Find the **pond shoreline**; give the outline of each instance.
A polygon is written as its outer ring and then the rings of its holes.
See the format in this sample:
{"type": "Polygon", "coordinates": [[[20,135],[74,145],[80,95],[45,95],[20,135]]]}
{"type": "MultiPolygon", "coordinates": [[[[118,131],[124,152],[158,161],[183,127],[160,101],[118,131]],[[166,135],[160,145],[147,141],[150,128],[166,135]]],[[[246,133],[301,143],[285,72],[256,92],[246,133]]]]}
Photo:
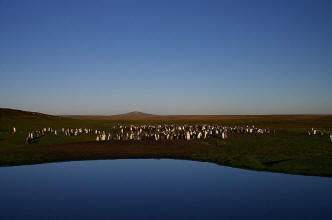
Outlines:
{"type": "Polygon", "coordinates": [[[11,166],[28,165],[57,162],[112,159],[176,159],[197,161],[214,163],[220,165],[251,170],[310,176],[332,177],[332,170],[327,169],[326,165],[322,165],[318,164],[318,168],[323,166],[326,169],[318,169],[315,163],[310,164],[310,158],[298,158],[276,159],[275,155],[269,155],[265,159],[261,159],[261,155],[257,156],[248,154],[230,153],[225,154],[222,144],[217,140],[214,139],[206,141],[163,141],[159,142],[153,141],[143,142],[133,141],[99,142],[90,141],[66,144],[46,145],[41,146],[27,145],[20,147],[0,149],[0,166],[5,167],[11,166]],[[304,162],[307,166],[302,166],[304,162]]]}

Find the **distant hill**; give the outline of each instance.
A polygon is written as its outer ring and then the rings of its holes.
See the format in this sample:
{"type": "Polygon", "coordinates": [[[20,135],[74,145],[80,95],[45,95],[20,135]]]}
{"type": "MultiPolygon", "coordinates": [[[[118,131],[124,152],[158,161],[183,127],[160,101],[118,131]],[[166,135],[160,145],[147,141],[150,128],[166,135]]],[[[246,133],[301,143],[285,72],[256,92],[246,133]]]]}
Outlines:
{"type": "Polygon", "coordinates": [[[64,117],[74,118],[81,119],[98,119],[117,120],[148,120],[159,119],[164,117],[166,116],[155,115],[137,111],[132,111],[134,112],[123,113],[125,114],[109,115],[61,115],[64,117]]]}
{"type": "Polygon", "coordinates": [[[144,119],[159,118],[160,116],[158,115],[150,114],[142,112],[136,111],[132,111],[134,112],[131,112],[123,114],[109,116],[110,118],[114,119],[118,119],[135,120],[144,119]]]}
{"type": "Polygon", "coordinates": [[[165,121],[168,123],[172,121],[180,122],[190,122],[195,121],[198,123],[216,123],[214,122],[222,123],[225,125],[248,125],[252,124],[259,125],[272,125],[276,126],[283,121],[289,123],[293,125],[298,124],[299,121],[308,123],[308,127],[312,127],[316,124],[324,125],[324,127],[330,127],[332,119],[332,115],[157,115],[151,114],[135,111],[129,113],[114,115],[72,115],[63,115],[63,117],[67,117],[77,119],[109,120],[140,121],[165,121]]]}
{"type": "Polygon", "coordinates": [[[4,108],[0,108],[0,118],[11,118],[28,117],[51,117],[51,115],[43,114],[42,113],[26,111],[14,109],[4,108]]]}
{"type": "Polygon", "coordinates": [[[67,118],[80,119],[105,120],[109,120],[140,121],[166,121],[167,123],[173,121],[180,122],[193,121],[197,121],[197,123],[221,123],[225,125],[248,125],[252,124],[265,126],[272,125],[276,128],[279,124],[283,125],[288,122],[290,126],[302,125],[306,124],[306,128],[315,127],[315,125],[319,125],[321,127],[331,128],[332,115],[156,115],[135,111],[123,114],[113,115],[70,115],[54,116],[40,113],[4,108],[0,108],[0,119],[7,119],[7,118],[15,120],[21,118],[37,119],[42,118],[49,117],[61,119],[63,117],[67,118]]]}

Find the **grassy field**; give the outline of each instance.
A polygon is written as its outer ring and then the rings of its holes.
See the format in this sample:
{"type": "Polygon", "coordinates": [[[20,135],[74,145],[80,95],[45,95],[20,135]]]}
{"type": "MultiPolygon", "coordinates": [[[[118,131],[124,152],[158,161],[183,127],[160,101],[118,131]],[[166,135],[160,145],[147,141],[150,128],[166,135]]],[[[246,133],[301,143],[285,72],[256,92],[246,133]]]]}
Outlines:
{"type": "Polygon", "coordinates": [[[171,158],[207,161],[229,166],[258,170],[307,175],[332,176],[332,144],[327,136],[307,136],[306,131],[312,127],[328,131],[332,131],[332,115],[287,115],[255,116],[160,116],[146,119],[140,118],[125,120],[125,116],[117,117],[105,117],[89,116],[88,118],[80,116],[72,117],[59,117],[21,112],[0,112],[0,166],[31,164],[48,162],[78,160],[125,158],[171,158]],[[60,130],[62,127],[69,128],[75,128],[82,127],[112,131],[112,127],[117,124],[164,124],[162,123],[193,124],[254,125],[276,129],[276,135],[263,136],[233,135],[228,140],[212,139],[204,141],[191,141],[155,142],[151,141],[147,143],[128,141],[97,143],[94,135],[69,137],[61,135],[60,136],[48,135],[41,138],[39,142],[28,146],[24,142],[28,131],[48,127],[52,127],[60,130]],[[17,129],[17,133],[13,134],[10,130],[14,125],[17,129]]]}

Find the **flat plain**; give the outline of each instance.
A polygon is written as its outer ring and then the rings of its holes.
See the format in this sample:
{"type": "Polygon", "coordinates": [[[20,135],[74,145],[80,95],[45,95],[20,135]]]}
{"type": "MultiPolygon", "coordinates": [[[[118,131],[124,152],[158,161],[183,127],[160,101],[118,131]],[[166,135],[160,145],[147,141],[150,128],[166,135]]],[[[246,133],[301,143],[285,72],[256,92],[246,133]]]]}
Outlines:
{"type": "Polygon", "coordinates": [[[0,109],[0,166],[6,166],[77,160],[134,158],[166,158],[183,159],[212,162],[217,164],[254,170],[306,175],[325,176],[332,177],[332,143],[328,135],[332,130],[332,115],[171,115],[167,116],[153,115],[136,112],[126,114],[110,116],[55,116],[9,109],[0,109]],[[236,125],[241,126],[252,125],[272,129],[277,132],[265,136],[253,135],[231,135],[228,139],[210,138],[205,140],[149,141],[118,141],[96,142],[95,135],[67,136],[61,134],[57,136],[47,134],[34,144],[25,144],[25,138],[29,131],[49,127],[60,130],[64,128],[89,128],[115,132],[114,125],[120,125],[164,124],[210,124],[231,126],[236,125]],[[307,131],[312,128],[325,132],[325,135],[308,135],[307,131]],[[12,132],[13,125],[17,130],[16,134],[12,132]]]}

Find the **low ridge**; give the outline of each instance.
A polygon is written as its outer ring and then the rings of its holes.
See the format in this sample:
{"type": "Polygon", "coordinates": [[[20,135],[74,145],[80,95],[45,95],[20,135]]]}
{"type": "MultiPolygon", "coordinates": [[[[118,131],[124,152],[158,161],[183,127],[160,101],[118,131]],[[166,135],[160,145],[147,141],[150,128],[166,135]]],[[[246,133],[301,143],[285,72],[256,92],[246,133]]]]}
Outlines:
{"type": "Polygon", "coordinates": [[[37,112],[33,112],[20,110],[14,109],[4,108],[0,108],[0,118],[8,118],[25,117],[51,117],[51,115],[49,115],[37,112]]]}

